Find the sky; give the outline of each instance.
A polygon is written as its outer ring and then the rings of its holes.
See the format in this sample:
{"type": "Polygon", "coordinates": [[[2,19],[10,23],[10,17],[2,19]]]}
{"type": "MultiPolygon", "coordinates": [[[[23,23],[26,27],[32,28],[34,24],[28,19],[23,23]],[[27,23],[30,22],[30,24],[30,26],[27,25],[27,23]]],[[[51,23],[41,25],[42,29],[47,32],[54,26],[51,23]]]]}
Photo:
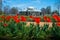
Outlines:
{"type": "Polygon", "coordinates": [[[47,6],[51,6],[51,9],[54,10],[55,10],[55,2],[58,0],[3,0],[2,3],[3,4],[2,7],[7,6],[5,5],[10,6],[10,8],[15,7],[16,7],[20,10],[21,8],[22,10],[28,7],[33,7],[40,10],[42,8],[46,8],[47,6]]]}

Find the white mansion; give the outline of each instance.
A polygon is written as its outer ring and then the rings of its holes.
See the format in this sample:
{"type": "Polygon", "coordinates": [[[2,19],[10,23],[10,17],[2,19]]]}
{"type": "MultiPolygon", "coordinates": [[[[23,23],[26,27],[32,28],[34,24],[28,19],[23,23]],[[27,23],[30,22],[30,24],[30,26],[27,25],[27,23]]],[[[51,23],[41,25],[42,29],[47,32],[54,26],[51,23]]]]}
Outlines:
{"type": "Polygon", "coordinates": [[[40,10],[37,10],[33,7],[28,7],[26,10],[20,11],[20,15],[27,15],[27,16],[31,15],[36,16],[40,16],[41,14],[40,10]]]}

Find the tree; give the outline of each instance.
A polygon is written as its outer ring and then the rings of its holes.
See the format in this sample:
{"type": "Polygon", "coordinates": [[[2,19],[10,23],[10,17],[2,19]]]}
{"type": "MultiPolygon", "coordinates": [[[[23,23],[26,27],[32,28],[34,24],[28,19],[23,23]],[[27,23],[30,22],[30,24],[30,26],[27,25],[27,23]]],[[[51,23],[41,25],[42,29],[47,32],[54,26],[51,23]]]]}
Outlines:
{"type": "Polygon", "coordinates": [[[12,7],[14,8],[11,8],[10,13],[13,14],[17,14],[18,13],[18,9],[16,7],[12,7]]]}
{"type": "Polygon", "coordinates": [[[47,14],[51,14],[51,7],[49,6],[47,6],[46,11],[47,14]]]}
{"type": "Polygon", "coordinates": [[[46,9],[45,8],[41,8],[41,14],[43,14],[43,17],[46,13],[46,9]]]}
{"type": "Polygon", "coordinates": [[[2,9],[2,0],[0,0],[0,12],[2,9]]]}
{"type": "Polygon", "coordinates": [[[2,0],[0,0],[0,14],[2,14],[2,0]]]}
{"type": "Polygon", "coordinates": [[[59,14],[58,10],[56,10],[51,13],[54,14],[54,13],[58,15],[59,15],[59,14]]]}
{"type": "Polygon", "coordinates": [[[9,6],[5,6],[4,9],[4,13],[7,14],[8,14],[10,9],[9,10],[9,6]]]}
{"type": "Polygon", "coordinates": [[[57,0],[55,3],[55,7],[56,7],[59,13],[60,13],[60,0],[57,0]]]}

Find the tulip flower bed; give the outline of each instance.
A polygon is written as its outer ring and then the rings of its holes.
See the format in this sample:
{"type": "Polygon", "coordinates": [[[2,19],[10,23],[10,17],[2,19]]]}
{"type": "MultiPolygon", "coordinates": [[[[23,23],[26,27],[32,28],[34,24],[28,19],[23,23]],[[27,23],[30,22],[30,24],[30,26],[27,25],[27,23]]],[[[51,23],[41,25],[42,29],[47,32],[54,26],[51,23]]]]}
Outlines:
{"type": "Polygon", "coordinates": [[[40,21],[41,23],[41,18],[40,17],[36,17],[30,16],[30,19],[34,21],[35,22],[36,22],[36,25],[34,25],[34,23],[30,23],[29,27],[28,25],[27,27],[26,24],[27,18],[23,16],[20,16],[17,15],[13,16],[0,16],[0,40],[59,40],[60,38],[60,20],[59,16],[55,15],[54,14],[50,20],[50,17],[44,16],[43,19],[45,22],[52,22],[52,24],[53,22],[52,27],[48,27],[50,26],[47,24],[46,24],[42,27],[43,26],[39,26],[40,21]],[[51,21],[51,19],[52,19],[52,20],[51,21]]]}

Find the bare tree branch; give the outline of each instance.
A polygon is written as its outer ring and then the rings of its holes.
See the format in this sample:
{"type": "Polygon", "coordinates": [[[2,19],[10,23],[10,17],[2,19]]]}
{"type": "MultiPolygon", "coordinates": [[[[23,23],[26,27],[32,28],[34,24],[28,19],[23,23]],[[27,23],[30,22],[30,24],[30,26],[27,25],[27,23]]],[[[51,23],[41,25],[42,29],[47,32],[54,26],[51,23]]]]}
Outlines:
{"type": "Polygon", "coordinates": [[[0,0],[0,12],[2,9],[2,0],[0,0]]]}

